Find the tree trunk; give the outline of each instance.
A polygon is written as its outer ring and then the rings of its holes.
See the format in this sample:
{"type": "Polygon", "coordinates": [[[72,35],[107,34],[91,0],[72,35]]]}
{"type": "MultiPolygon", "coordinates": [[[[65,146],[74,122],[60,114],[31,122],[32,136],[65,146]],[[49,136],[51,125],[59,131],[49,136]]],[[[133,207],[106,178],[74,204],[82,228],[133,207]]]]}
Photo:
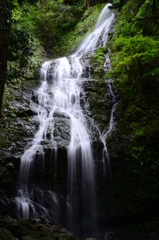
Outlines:
{"type": "Polygon", "coordinates": [[[3,99],[4,87],[6,79],[7,71],[7,67],[8,49],[9,39],[10,33],[11,19],[12,1],[13,0],[0,0],[0,116],[1,118],[2,105],[3,99]]]}

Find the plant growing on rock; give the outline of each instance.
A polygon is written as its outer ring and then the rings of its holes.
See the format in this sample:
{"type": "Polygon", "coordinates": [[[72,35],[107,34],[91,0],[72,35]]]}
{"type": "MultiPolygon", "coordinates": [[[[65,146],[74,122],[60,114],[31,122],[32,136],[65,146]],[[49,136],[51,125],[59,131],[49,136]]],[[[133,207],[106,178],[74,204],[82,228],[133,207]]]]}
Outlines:
{"type": "Polygon", "coordinates": [[[105,47],[101,47],[97,48],[97,49],[90,59],[91,74],[93,78],[98,79],[103,78],[104,74],[104,70],[103,68],[105,59],[104,55],[108,52],[108,49],[106,45],[105,47]]]}

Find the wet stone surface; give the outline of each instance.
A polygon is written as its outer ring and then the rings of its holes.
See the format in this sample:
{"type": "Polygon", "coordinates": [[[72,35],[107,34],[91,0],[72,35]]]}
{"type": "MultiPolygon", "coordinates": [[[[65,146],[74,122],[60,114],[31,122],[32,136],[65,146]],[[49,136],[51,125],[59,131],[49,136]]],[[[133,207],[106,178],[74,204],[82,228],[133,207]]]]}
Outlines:
{"type": "Polygon", "coordinates": [[[67,231],[66,229],[59,225],[54,221],[46,218],[47,217],[41,216],[36,216],[31,219],[27,220],[26,219],[22,219],[18,221],[12,218],[8,217],[0,217],[0,239],[7,240],[59,240],[76,240],[75,235],[67,231]]]}
{"type": "Polygon", "coordinates": [[[68,146],[70,142],[70,130],[71,120],[69,116],[65,113],[59,112],[61,111],[57,111],[55,112],[54,113],[54,138],[56,142],[57,142],[59,146],[64,147],[68,146]]]}

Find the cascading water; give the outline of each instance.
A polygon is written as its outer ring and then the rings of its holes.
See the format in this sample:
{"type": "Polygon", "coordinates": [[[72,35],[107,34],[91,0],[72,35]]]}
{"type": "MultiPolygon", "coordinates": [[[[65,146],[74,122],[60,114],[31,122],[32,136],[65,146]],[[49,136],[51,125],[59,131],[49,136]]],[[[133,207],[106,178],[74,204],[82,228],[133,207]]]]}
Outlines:
{"type": "MultiPolygon", "coordinates": [[[[65,127],[69,140],[66,144],[68,160],[67,187],[66,207],[65,209],[67,226],[69,230],[73,230],[82,221],[86,221],[90,223],[96,214],[95,188],[94,169],[94,163],[91,144],[91,135],[88,127],[89,123],[80,104],[81,100],[82,88],[81,82],[85,79],[81,57],[88,52],[94,52],[97,47],[106,45],[109,29],[114,16],[111,10],[111,4],[107,4],[101,13],[93,32],[89,34],[79,46],[75,53],[68,57],[59,58],[49,62],[45,62],[41,68],[41,77],[42,83],[40,87],[37,91],[38,113],[39,123],[40,123],[38,132],[36,134],[30,147],[26,150],[21,159],[20,175],[19,182],[20,182],[18,192],[16,199],[18,206],[19,217],[28,218],[32,214],[40,213],[49,215],[53,211],[52,217],[60,221],[60,208],[59,203],[63,196],[59,196],[54,192],[50,190],[44,192],[37,187],[30,184],[30,177],[34,164],[36,158],[41,158],[41,161],[44,161],[44,142],[49,141],[49,145],[53,152],[54,157],[58,160],[58,133],[56,117],[59,116],[65,120],[61,120],[65,127]],[[40,197],[40,202],[38,199],[35,195],[40,197]]],[[[111,116],[109,130],[100,137],[106,152],[106,146],[105,141],[112,128],[113,120],[111,116]]],[[[113,109],[112,114],[113,117],[113,109]]]]}

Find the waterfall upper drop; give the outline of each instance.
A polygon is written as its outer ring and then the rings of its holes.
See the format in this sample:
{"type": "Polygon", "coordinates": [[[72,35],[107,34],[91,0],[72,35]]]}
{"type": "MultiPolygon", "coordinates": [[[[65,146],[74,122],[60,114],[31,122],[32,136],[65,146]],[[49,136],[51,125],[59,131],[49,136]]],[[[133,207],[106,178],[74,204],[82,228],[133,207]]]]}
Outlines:
{"type": "Polygon", "coordinates": [[[99,17],[95,27],[94,29],[81,43],[74,54],[71,56],[76,57],[74,56],[80,57],[86,53],[90,52],[91,51],[95,51],[97,47],[104,46],[108,40],[108,32],[110,28],[111,23],[114,18],[114,14],[110,8],[112,5],[111,4],[107,4],[102,11],[99,17]]]}
{"type": "Polygon", "coordinates": [[[66,202],[63,210],[66,214],[66,220],[68,228],[72,230],[78,225],[81,219],[85,217],[85,221],[91,222],[96,213],[94,165],[91,142],[91,134],[89,128],[89,120],[85,114],[83,108],[88,107],[83,97],[84,104],[81,107],[81,99],[83,94],[82,81],[85,81],[84,68],[82,64],[81,57],[86,53],[95,51],[97,47],[102,46],[106,44],[111,23],[115,15],[110,8],[112,4],[107,4],[101,13],[94,29],[82,42],[74,53],[69,58],[63,57],[43,64],[41,68],[41,74],[40,78],[42,82],[37,92],[39,128],[30,146],[25,152],[21,158],[21,162],[18,193],[16,199],[18,206],[19,217],[27,218],[32,214],[40,213],[50,215],[60,221],[60,211],[59,207],[60,201],[66,202]],[[44,150],[46,141],[48,143],[53,152],[54,158],[58,159],[58,146],[67,148],[67,169],[67,190],[66,199],[61,200],[63,197],[50,190],[43,192],[43,190],[38,188],[32,183],[31,174],[33,172],[35,159],[40,159],[44,162],[45,156],[44,150]],[[47,199],[49,203],[45,201],[44,194],[47,199]]]}

